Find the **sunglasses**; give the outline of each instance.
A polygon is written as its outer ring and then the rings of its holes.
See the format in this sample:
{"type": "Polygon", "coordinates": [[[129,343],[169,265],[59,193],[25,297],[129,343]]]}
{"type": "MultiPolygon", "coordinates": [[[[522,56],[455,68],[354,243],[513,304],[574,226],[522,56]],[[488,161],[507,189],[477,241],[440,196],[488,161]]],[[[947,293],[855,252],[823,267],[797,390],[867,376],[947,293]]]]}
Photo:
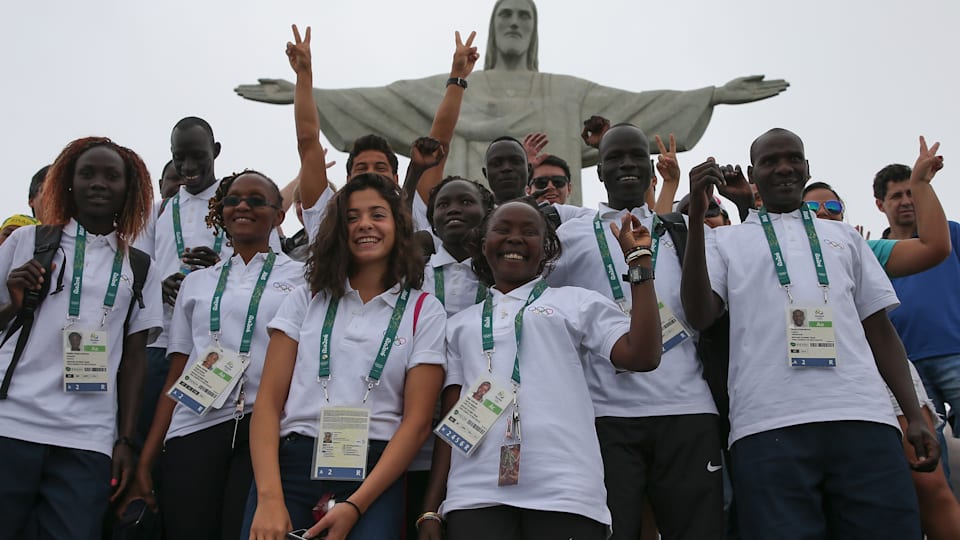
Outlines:
{"type": "Polygon", "coordinates": [[[530,182],[537,190],[548,188],[548,183],[552,183],[556,189],[561,189],[565,187],[569,181],[567,177],[560,175],[555,176],[544,176],[533,178],[530,182]]]}
{"type": "Polygon", "coordinates": [[[837,200],[829,200],[822,203],[815,201],[807,201],[806,204],[809,209],[813,212],[819,211],[821,205],[831,214],[838,215],[842,213],[844,209],[842,201],[837,200]]]}
{"type": "Polygon", "coordinates": [[[279,208],[279,206],[272,204],[265,199],[259,196],[243,197],[229,195],[222,198],[221,202],[224,207],[237,207],[241,202],[245,202],[250,208],[254,209],[266,206],[274,208],[279,208]]]}
{"type": "Polygon", "coordinates": [[[705,214],[705,217],[716,217],[721,215],[722,209],[718,206],[709,206],[705,214]]]}

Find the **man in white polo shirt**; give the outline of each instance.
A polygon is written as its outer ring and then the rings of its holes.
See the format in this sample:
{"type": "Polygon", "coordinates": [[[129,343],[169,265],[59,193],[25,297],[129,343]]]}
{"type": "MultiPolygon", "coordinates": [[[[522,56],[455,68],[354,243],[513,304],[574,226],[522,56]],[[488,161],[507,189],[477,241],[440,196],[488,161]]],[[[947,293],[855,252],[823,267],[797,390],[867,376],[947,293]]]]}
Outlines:
{"type": "Polygon", "coordinates": [[[586,217],[566,221],[558,230],[564,253],[546,280],[553,286],[572,285],[592,289],[620,303],[626,312],[630,309],[629,288],[619,279],[628,269],[623,257],[617,254],[617,241],[610,229],[610,223],[619,223],[626,213],[633,213],[658,240],[652,246],[656,275],[655,286],[661,309],[663,350],[660,368],[648,373],[618,373],[611,364],[592,363],[585,366],[604,463],[608,505],[613,517],[613,539],[634,539],[640,537],[642,500],[646,495],[654,511],[657,526],[664,539],[719,540],[723,535],[723,511],[720,443],[717,410],[702,371],[695,344],[696,336],[687,324],[680,300],[680,261],[673,240],[644,202],[651,179],[649,145],[645,134],[634,125],[621,124],[608,129],[599,145],[600,157],[598,172],[606,190],[608,200],[586,217]]]}
{"type": "MultiPolygon", "coordinates": [[[[681,294],[688,321],[696,328],[705,328],[728,308],[730,319],[731,470],[737,501],[740,530],[744,539],[859,538],[920,538],[918,507],[896,421],[883,382],[890,386],[910,423],[905,435],[917,450],[918,459],[909,465],[918,470],[933,470],[939,456],[939,446],[925,424],[911,381],[903,348],[886,314],[899,303],[887,277],[864,240],[848,224],[815,218],[802,203],[802,190],[810,175],[801,139],[785,129],[772,129],[751,144],[748,176],[757,185],[765,207],[750,213],[743,224],[706,232],[690,228],[684,263],[681,294]],[[797,309],[803,312],[804,325],[798,326],[797,309]]],[[[691,194],[689,214],[691,222],[702,222],[713,186],[723,185],[723,174],[712,158],[690,171],[691,194]]]]}

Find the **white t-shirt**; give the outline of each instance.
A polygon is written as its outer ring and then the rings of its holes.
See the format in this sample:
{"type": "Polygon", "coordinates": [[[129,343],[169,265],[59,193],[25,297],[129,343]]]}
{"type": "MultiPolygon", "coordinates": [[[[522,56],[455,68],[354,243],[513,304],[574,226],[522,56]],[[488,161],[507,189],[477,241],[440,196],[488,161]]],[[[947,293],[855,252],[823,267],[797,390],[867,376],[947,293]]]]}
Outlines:
{"type": "Polygon", "coordinates": [[[476,303],[478,290],[481,285],[477,276],[471,268],[472,259],[468,258],[461,262],[457,261],[441,244],[436,253],[431,256],[425,268],[423,289],[436,296],[436,288],[435,269],[442,269],[444,297],[443,304],[449,317],[476,303]]]}
{"type": "Polygon", "coordinates": [[[592,217],[596,213],[593,209],[580,206],[556,203],[552,204],[557,210],[561,220],[561,224],[569,221],[587,216],[592,217]]]}
{"type": "MultiPolygon", "coordinates": [[[[167,353],[180,353],[188,355],[185,372],[199,360],[206,349],[214,345],[210,330],[210,309],[213,296],[225,261],[221,261],[212,267],[190,273],[183,281],[171,323],[167,353]]],[[[255,322],[250,351],[251,362],[245,373],[245,413],[251,413],[261,377],[269,336],[266,328],[286,298],[305,282],[303,265],[282,254],[278,254],[261,299],[255,322]]],[[[251,296],[260,276],[267,254],[258,252],[247,265],[239,255],[233,255],[225,291],[220,306],[221,327],[220,344],[227,350],[238,353],[251,296]]],[[[166,439],[187,435],[232,419],[234,414],[234,406],[240,389],[238,384],[222,408],[210,410],[202,417],[180,403],[176,406],[166,439]]]]}
{"type": "MultiPolygon", "coordinates": [[[[686,321],[680,298],[681,269],[677,252],[669,233],[665,233],[659,238],[655,285],[658,301],[664,303],[687,328],[692,336],[665,353],[658,368],[650,372],[638,373],[620,373],[609,363],[596,363],[587,366],[587,377],[597,417],[645,417],[707,413],[716,415],[717,411],[708,386],[702,376],[702,365],[696,353],[695,340],[697,335],[686,321]]],[[[598,292],[610,299],[614,299],[594,230],[593,221],[596,211],[587,216],[563,223],[558,232],[563,249],[561,257],[546,279],[552,285],[569,285],[587,288],[598,292]]],[[[628,270],[617,239],[610,230],[610,222],[619,225],[627,210],[617,211],[602,203],[599,210],[605,236],[618,279],[628,270]]],[[[630,211],[651,231],[653,214],[644,206],[630,211]]],[[[631,305],[631,286],[620,280],[626,304],[631,305]]]]}
{"type": "MultiPolygon", "coordinates": [[[[522,438],[518,486],[498,487],[497,480],[500,448],[503,443],[509,411],[500,417],[470,458],[453,450],[447,485],[447,495],[440,512],[505,505],[528,509],[573,513],[610,525],[611,517],[606,505],[603,465],[583,366],[595,363],[610,363],[609,356],[616,341],[629,330],[629,321],[616,304],[594,292],[575,287],[549,288],[525,310],[520,354],[521,387],[518,396],[521,414],[522,438]]],[[[483,352],[481,336],[482,303],[468,308],[449,319],[447,335],[448,384],[462,385],[462,395],[478,378],[488,376],[486,356],[483,352]]],[[[493,290],[493,376],[509,389],[517,349],[514,330],[514,318],[526,301],[536,282],[531,282],[506,294],[493,290]]]]}
{"type": "MultiPolygon", "coordinates": [[[[37,443],[98,452],[111,456],[117,428],[117,400],[116,375],[121,361],[124,323],[132,294],[133,275],[128,256],[124,258],[120,284],[112,311],[107,316],[103,328],[108,338],[108,391],[91,393],[64,392],[63,329],[67,323],[70,288],[76,242],[77,223],[72,220],[64,227],[59,250],[52,259],[56,267],[50,278],[54,280],[50,292],[37,311],[34,325],[11,381],[8,398],[0,402],[0,436],[37,443]],[[57,292],[57,278],[63,268],[63,289],[57,292]]],[[[87,232],[79,320],[73,327],[82,330],[99,330],[103,312],[103,303],[117,248],[116,233],[100,236],[87,232]]],[[[134,302],[127,335],[147,330],[155,336],[162,324],[160,304],[159,277],[152,263],[143,290],[144,309],[134,302]]],[[[35,226],[17,229],[0,248],[0,275],[5,277],[34,257],[35,226]]],[[[0,380],[10,365],[19,332],[10,337],[0,350],[0,380]]],[[[0,304],[11,302],[8,289],[0,286],[0,304]]]]}
{"type": "MultiPolygon", "coordinates": [[[[364,304],[359,295],[348,283],[345,295],[340,300],[331,335],[329,397],[330,406],[360,406],[367,385],[365,381],[378,352],[400,292],[400,287],[396,286],[364,304]]],[[[444,365],[443,349],[446,314],[437,299],[429,295],[423,301],[414,334],[413,330],[415,306],[422,292],[413,288],[379,384],[371,391],[365,406],[371,409],[370,440],[390,440],[399,426],[403,415],[404,387],[406,371],[421,364],[444,365]]],[[[299,344],[291,385],[280,424],[280,436],[296,433],[311,437],[317,437],[320,408],[326,405],[319,377],[320,338],[329,300],[326,293],[313,295],[305,284],[289,295],[267,328],[284,333],[299,344]]]]}
{"type": "MultiPolygon", "coordinates": [[[[147,252],[155,260],[161,283],[166,278],[180,271],[181,261],[177,251],[173,223],[173,199],[164,206],[162,213],[152,215],[143,237],[136,242],[135,246],[147,252]]],[[[209,214],[209,200],[215,196],[220,184],[219,180],[197,195],[192,194],[182,185],[179,190],[179,203],[184,248],[208,247],[213,249],[215,245],[215,237],[212,229],[207,227],[206,218],[209,214]]],[[[170,320],[173,314],[173,307],[163,303],[164,331],[151,347],[166,348],[170,320]]],[[[278,253],[282,251],[278,233],[274,230],[271,234],[270,243],[271,249],[278,253]]],[[[228,244],[228,240],[224,236],[219,253],[221,259],[232,255],[232,250],[228,244]]]]}
{"type": "MultiPolygon", "coordinates": [[[[888,395],[860,321],[881,310],[889,310],[898,305],[898,299],[884,271],[864,239],[847,223],[814,219],[829,280],[828,305],[832,310],[836,340],[837,366],[833,368],[795,368],[789,366],[786,338],[786,308],[791,305],[778,280],[765,236],[756,211],[752,210],[744,224],[714,229],[707,237],[707,258],[712,289],[726,302],[730,315],[730,362],[728,387],[730,396],[731,444],[740,438],[764,431],[813,422],[854,420],[875,422],[898,427],[888,395]]],[[[824,306],[824,294],[819,285],[809,243],[799,210],[784,214],[769,214],[790,276],[794,307],[824,306]]]]}

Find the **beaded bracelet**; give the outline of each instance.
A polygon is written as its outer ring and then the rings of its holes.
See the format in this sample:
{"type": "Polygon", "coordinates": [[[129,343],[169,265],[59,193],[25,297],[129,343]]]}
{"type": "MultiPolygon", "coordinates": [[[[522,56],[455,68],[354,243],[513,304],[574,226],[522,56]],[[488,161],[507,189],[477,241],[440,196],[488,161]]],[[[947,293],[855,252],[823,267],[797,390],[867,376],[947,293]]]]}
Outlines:
{"type": "Polygon", "coordinates": [[[441,515],[435,512],[425,512],[416,520],[415,525],[416,529],[419,531],[421,524],[425,521],[436,521],[442,525],[443,521],[441,515]]]}

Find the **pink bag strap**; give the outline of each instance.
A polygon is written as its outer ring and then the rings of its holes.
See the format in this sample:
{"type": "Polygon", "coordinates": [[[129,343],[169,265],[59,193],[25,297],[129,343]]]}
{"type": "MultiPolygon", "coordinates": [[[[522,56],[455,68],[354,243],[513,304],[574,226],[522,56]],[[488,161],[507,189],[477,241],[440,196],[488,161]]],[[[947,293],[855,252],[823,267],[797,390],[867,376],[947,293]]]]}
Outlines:
{"type": "Polygon", "coordinates": [[[413,333],[415,336],[418,321],[419,317],[422,307],[424,301],[428,294],[427,292],[421,292],[421,295],[419,296],[415,306],[414,316],[413,323],[413,333]]]}

